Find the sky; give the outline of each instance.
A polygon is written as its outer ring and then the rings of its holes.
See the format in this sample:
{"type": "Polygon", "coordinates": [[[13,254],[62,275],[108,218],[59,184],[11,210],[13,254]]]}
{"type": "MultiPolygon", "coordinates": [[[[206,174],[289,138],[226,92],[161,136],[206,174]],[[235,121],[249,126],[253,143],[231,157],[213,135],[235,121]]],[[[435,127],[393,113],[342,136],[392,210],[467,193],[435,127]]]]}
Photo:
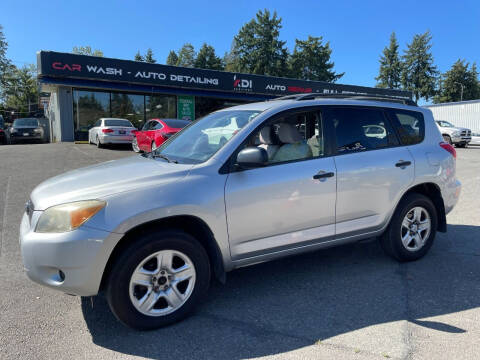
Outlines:
{"type": "Polygon", "coordinates": [[[0,21],[9,45],[7,55],[18,67],[28,63],[36,63],[36,52],[43,49],[69,53],[74,46],[90,45],[93,49],[101,49],[106,57],[132,59],[139,49],[143,54],[150,46],[158,63],[164,63],[170,49],[178,50],[186,41],[192,43],[197,51],[204,42],[213,45],[220,56],[230,49],[233,38],[244,24],[253,18],[259,9],[276,10],[282,21],[280,39],[287,42],[287,46],[292,52],[296,38],[305,39],[310,35],[321,36],[330,43],[335,70],[346,74],[337,83],[367,86],[375,86],[379,65],[378,60],[384,47],[388,45],[391,32],[395,30],[402,52],[415,34],[430,30],[433,37],[433,53],[436,65],[443,73],[458,59],[480,63],[480,0],[434,1],[411,0],[391,1],[349,1],[299,0],[295,1],[271,0],[212,0],[182,1],[102,0],[54,1],[0,0],[0,21]]]}

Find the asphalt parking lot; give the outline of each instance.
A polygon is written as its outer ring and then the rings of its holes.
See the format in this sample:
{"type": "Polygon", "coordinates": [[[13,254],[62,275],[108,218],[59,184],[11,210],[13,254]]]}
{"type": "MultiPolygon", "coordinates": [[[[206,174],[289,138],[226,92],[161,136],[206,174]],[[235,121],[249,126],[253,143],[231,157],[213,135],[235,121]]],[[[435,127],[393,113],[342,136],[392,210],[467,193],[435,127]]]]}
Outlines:
{"type": "Polygon", "coordinates": [[[152,332],[136,332],[125,327],[116,321],[102,297],[83,298],[68,296],[32,283],[24,275],[18,241],[18,226],[30,191],[41,181],[68,170],[133,154],[128,148],[98,149],[92,145],[52,144],[0,146],[0,359],[113,359],[136,358],[171,359],[235,359],[258,358],[299,359],[321,358],[360,359],[480,359],[480,216],[479,212],[480,148],[458,149],[457,173],[463,187],[460,201],[448,218],[448,234],[438,234],[436,242],[427,257],[415,263],[399,264],[384,255],[376,241],[364,242],[289,258],[238,270],[228,274],[226,285],[213,284],[208,301],[203,304],[194,316],[181,323],[152,332]]]}

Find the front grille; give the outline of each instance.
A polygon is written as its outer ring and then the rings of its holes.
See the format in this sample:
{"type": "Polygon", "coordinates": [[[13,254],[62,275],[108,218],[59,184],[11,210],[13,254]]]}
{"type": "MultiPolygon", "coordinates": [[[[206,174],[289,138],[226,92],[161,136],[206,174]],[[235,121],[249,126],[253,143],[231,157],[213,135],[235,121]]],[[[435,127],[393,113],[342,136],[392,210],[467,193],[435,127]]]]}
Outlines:
{"type": "Polygon", "coordinates": [[[464,130],[461,132],[461,136],[471,136],[471,131],[469,130],[464,130]]]}

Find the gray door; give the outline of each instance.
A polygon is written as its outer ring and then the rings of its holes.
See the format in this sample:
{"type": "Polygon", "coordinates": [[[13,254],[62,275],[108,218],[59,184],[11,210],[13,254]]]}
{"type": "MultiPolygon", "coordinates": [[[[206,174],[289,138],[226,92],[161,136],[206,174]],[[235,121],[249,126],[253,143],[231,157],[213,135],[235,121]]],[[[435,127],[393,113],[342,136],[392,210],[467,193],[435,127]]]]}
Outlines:
{"type": "Polygon", "coordinates": [[[384,226],[396,202],[402,194],[414,180],[414,160],[406,146],[399,146],[399,142],[386,116],[381,108],[362,108],[358,107],[338,108],[329,107],[323,112],[326,119],[332,123],[335,130],[336,150],[335,162],[337,171],[336,233],[336,237],[342,237],[376,230],[384,226]]]}
{"type": "Polygon", "coordinates": [[[327,157],[324,150],[323,129],[318,113],[312,112],[286,116],[266,124],[271,130],[271,136],[252,136],[253,141],[245,146],[267,146],[270,157],[268,165],[261,168],[232,172],[227,179],[225,189],[225,200],[229,238],[232,258],[235,260],[306,245],[310,243],[333,238],[335,229],[336,172],[333,157],[327,157]],[[324,174],[319,178],[318,173],[324,174]]]}

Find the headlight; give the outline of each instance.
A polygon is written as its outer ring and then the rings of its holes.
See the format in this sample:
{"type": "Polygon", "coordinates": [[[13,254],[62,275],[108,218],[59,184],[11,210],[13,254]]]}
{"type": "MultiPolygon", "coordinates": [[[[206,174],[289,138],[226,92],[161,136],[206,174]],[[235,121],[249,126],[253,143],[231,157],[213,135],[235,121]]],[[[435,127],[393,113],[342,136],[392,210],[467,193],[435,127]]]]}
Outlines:
{"type": "Polygon", "coordinates": [[[87,200],[58,205],[51,207],[44,211],[40,217],[36,226],[35,232],[46,233],[58,233],[71,231],[79,227],[98,212],[106,206],[106,202],[97,200],[87,200]]]}
{"type": "Polygon", "coordinates": [[[459,131],[454,131],[452,134],[452,136],[456,137],[459,136],[460,136],[461,132],[459,131]]]}
{"type": "Polygon", "coordinates": [[[17,131],[17,129],[15,128],[11,128],[10,133],[16,133],[17,131]]]}
{"type": "Polygon", "coordinates": [[[43,129],[41,128],[38,128],[34,129],[34,132],[37,133],[42,133],[43,131],[43,129]]]}

